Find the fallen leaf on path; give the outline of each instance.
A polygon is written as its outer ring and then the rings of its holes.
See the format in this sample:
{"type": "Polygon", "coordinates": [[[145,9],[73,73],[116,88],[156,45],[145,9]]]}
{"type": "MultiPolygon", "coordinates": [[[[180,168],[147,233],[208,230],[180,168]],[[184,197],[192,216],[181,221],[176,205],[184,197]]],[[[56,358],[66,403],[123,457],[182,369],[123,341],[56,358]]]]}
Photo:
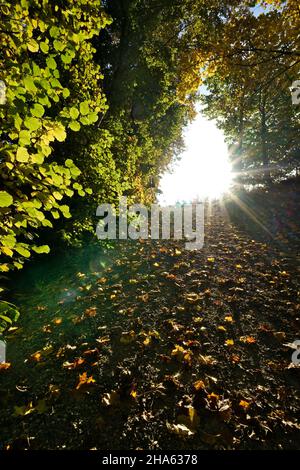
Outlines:
{"type": "Polygon", "coordinates": [[[88,385],[96,382],[95,381],[93,378],[93,376],[88,377],[87,374],[87,372],[82,373],[84,374],[79,374],[79,381],[76,387],[76,390],[80,389],[83,385],[88,385]]]}

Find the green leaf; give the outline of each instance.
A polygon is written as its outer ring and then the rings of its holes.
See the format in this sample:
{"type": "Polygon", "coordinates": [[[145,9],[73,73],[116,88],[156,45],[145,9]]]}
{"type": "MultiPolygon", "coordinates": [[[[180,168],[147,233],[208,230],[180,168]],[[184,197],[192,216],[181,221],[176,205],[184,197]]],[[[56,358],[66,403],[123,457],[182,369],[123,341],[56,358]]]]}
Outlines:
{"type": "Polygon", "coordinates": [[[34,81],[32,77],[28,76],[26,76],[23,80],[24,85],[26,90],[31,92],[36,93],[37,91],[37,89],[34,83],[34,81]]]}
{"type": "Polygon", "coordinates": [[[16,160],[20,162],[28,162],[29,158],[29,155],[27,149],[24,147],[19,147],[17,150],[16,156],[16,160]]]}
{"type": "Polygon", "coordinates": [[[25,127],[31,131],[34,131],[40,128],[41,126],[41,121],[35,117],[29,117],[25,119],[24,123],[25,127]]]}
{"type": "Polygon", "coordinates": [[[23,246],[19,244],[15,245],[14,249],[22,256],[26,257],[26,258],[30,257],[30,251],[23,246]]]}
{"type": "Polygon", "coordinates": [[[56,210],[52,210],[51,213],[54,219],[58,219],[60,216],[59,212],[56,210]]]}
{"type": "Polygon", "coordinates": [[[30,133],[28,130],[21,130],[19,134],[19,145],[22,146],[26,145],[30,145],[31,142],[30,137],[31,134],[30,133]]]}
{"type": "Polygon", "coordinates": [[[89,113],[87,117],[89,121],[90,124],[97,122],[98,118],[98,114],[95,112],[91,112],[93,113],[89,113]]]}
{"type": "Polygon", "coordinates": [[[42,51],[42,52],[46,54],[47,52],[48,54],[49,49],[49,45],[45,42],[41,42],[40,44],[40,48],[42,51]]]}
{"type": "Polygon", "coordinates": [[[44,254],[42,253],[48,254],[50,251],[50,247],[47,245],[44,245],[40,246],[34,246],[32,247],[33,251],[34,251],[39,254],[44,254]]]}
{"type": "Polygon", "coordinates": [[[89,106],[87,101],[85,101],[80,103],[80,113],[83,115],[87,115],[89,112],[89,106]]]}
{"type": "Polygon", "coordinates": [[[62,194],[57,191],[55,191],[52,193],[55,199],[57,200],[61,200],[63,198],[62,194]]]}
{"type": "Polygon", "coordinates": [[[32,53],[38,52],[39,48],[39,44],[32,38],[30,38],[28,42],[27,46],[29,50],[29,51],[34,52],[32,53]]]}
{"type": "Polygon", "coordinates": [[[45,111],[43,106],[40,104],[36,103],[32,109],[31,112],[32,115],[36,117],[41,118],[44,114],[45,111]]]}
{"type": "Polygon", "coordinates": [[[67,159],[65,162],[66,167],[70,168],[74,166],[74,162],[70,159],[67,159]]]}
{"type": "Polygon", "coordinates": [[[57,66],[56,62],[53,57],[48,57],[46,60],[47,65],[49,69],[55,70],[57,67],[57,66]]]}
{"type": "Polygon", "coordinates": [[[81,127],[79,122],[77,121],[71,121],[69,124],[69,128],[74,131],[76,132],[80,130],[81,127]]]}
{"type": "Polygon", "coordinates": [[[16,239],[14,235],[6,235],[2,237],[1,240],[2,245],[10,248],[14,248],[14,247],[16,243],[16,239]]]}
{"type": "Polygon", "coordinates": [[[13,198],[10,194],[5,191],[0,191],[0,207],[8,207],[13,204],[13,198]]]}
{"type": "Polygon", "coordinates": [[[56,139],[61,142],[65,140],[66,138],[66,134],[64,126],[61,124],[57,124],[53,129],[53,134],[56,139]]]}
{"type": "Polygon", "coordinates": [[[12,257],[13,253],[13,250],[10,248],[6,246],[3,246],[1,249],[2,252],[6,255],[10,257],[12,257]]]}
{"type": "Polygon", "coordinates": [[[71,107],[70,110],[70,115],[73,120],[76,120],[78,118],[79,114],[79,112],[77,108],[73,107],[71,107]]]}
{"type": "Polygon", "coordinates": [[[42,226],[53,228],[53,226],[51,222],[49,220],[45,219],[41,222],[42,224],[42,226]]]}
{"type": "Polygon", "coordinates": [[[70,92],[69,89],[65,88],[63,89],[63,93],[62,93],[64,98],[66,99],[67,98],[70,96],[70,92]]]}
{"type": "Polygon", "coordinates": [[[31,160],[32,162],[37,164],[40,165],[44,162],[44,156],[42,154],[36,153],[38,154],[31,155],[31,160]]]}
{"type": "Polygon", "coordinates": [[[10,324],[14,323],[13,322],[12,319],[4,315],[0,315],[0,319],[1,319],[10,324]]]}
{"type": "Polygon", "coordinates": [[[59,33],[59,28],[55,26],[52,26],[50,29],[50,36],[54,38],[58,37],[59,33]]]}
{"type": "Polygon", "coordinates": [[[71,216],[70,212],[69,211],[69,207],[67,205],[63,205],[59,207],[62,213],[65,218],[70,218],[71,216]]]}
{"type": "Polygon", "coordinates": [[[55,49],[56,50],[60,52],[64,50],[66,46],[67,45],[62,42],[58,40],[54,40],[53,43],[53,45],[55,49]]]}
{"type": "Polygon", "coordinates": [[[73,58],[72,56],[68,54],[65,54],[61,56],[61,61],[62,59],[63,63],[68,64],[70,64],[73,58]]]}

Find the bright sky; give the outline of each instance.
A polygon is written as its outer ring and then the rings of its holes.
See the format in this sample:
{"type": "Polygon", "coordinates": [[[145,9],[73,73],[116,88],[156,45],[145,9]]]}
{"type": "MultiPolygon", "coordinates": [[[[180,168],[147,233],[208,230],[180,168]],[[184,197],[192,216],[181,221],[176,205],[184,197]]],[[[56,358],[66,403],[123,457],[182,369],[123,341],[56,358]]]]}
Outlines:
{"type": "Polygon", "coordinates": [[[173,165],[173,172],[164,174],[160,182],[160,188],[162,192],[158,199],[161,205],[172,205],[179,201],[189,202],[198,197],[218,198],[229,189],[232,178],[231,167],[228,158],[228,152],[222,131],[216,127],[216,123],[205,118],[199,110],[197,117],[187,128],[184,135],[185,139],[186,149],[183,153],[180,161],[173,165]]]}

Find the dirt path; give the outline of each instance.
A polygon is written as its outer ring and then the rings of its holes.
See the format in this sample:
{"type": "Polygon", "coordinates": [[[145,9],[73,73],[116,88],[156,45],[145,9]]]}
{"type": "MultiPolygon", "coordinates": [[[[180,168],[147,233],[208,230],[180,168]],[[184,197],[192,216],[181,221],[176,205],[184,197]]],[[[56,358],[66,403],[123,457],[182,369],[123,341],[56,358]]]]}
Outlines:
{"type": "MultiPolygon", "coordinates": [[[[291,364],[292,349],[284,345],[299,339],[299,280],[295,266],[286,260],[272,247],[250,239],[246,233],[240,233],[219,210],[206,218],[204,249],[194,252],[186,251],[180,242],[134,242],[122,245],[120,252],[102,274],[74,274],[74,283],[80,279],[80,293],[73,304],[61,301],[55,310],[46,305],[35,305],[35,313],[42,321],[32,334],[40,345],[38,350],[32,350],[30,339],[21,346],[23,355],[15,353],[11,366],[0,374],[1,406],[0,431],[2,447],[43,449],[47,448],[148,449],[209,449],[214,448],[255,449],[298,448],[300,443],[299,422],[299,369],[291,364]]],[[[30,326],[23,315],[23,332],[10,339],[12,345],[18,344],[30,326]]]]}

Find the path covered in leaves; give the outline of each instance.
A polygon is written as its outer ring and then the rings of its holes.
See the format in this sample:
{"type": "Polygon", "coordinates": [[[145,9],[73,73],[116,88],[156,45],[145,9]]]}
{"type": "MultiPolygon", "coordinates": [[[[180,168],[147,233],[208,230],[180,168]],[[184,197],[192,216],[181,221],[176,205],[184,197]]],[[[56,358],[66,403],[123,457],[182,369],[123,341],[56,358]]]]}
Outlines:
{"type": "Polygon", "coordinates": [[[299,448],[299,369],[290,362],[293,349],[287,345],[299,338],[299,279],[295,265],[275,248],[256,240],[241,232],[218,209],[206,217],[204,249],[194,252],[186,251],[182,243],[173,241],[120,243],[117,249],[102,256],[101,264],[94,262],[86,263],[86,269],[59,277],[50,285],[36,283],[23,296],[24,305],[20,324],[10,332],[8,340],[8,364],[0,369],[0,440],[2,448],[51,449],[272,449],[299,448]]]}

